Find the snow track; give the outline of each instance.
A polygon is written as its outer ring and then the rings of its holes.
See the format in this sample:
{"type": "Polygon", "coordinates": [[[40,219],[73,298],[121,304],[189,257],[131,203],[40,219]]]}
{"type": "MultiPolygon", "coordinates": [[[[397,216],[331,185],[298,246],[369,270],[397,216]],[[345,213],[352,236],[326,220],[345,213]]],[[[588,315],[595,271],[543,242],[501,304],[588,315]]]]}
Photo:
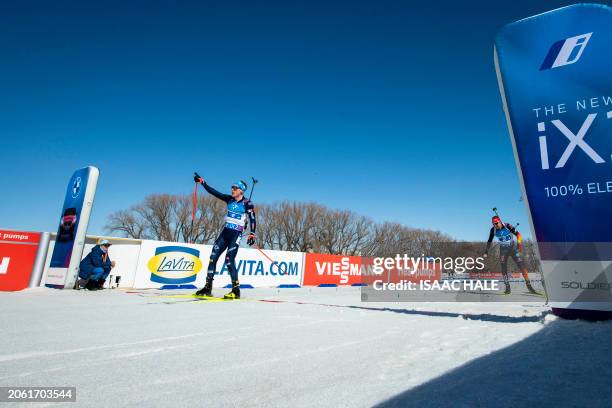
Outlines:
{"type": "MultiPolygon", "coordinates": [[[[547,314],[547,309],[540,304],[494,303],[360,303],[359,288],[304,288],[300,289],[256,289],[243,291],[244,300],[233,302],[189,302],[158,291],[61,291],[42,289],[0,294],[3,347],[0,353],[0,386],[77,386],[77,406],[255,406],[371,406],[379,403],[403,406],[419,400],[418,406],[479,406],[478,401],[491,403],[481,395],[475,400],[478,388],[498,396],[507,388],[526,388],[535,394],[518,401],[526,405],[542,390],[533,381],[565,381],[575,387],[571,373],[555,368],[556,380],[544,374],[548,364],[562,364],[540,343],[531,345],[530,339],[538,337],[557,345],[559,331],[565,329],[574,347],[565,347],[565,356],[582,368],[576,341],[606,348],[612,339],[612,324],[561,321],[547,314]],[[505,375],[502,364],[510,364],[513,375],[505,375]],[[454,386],[463,382],[466,393],[454,386]],[[506,348],[520,350],[507,356],[506,348]],[[465,377],[457,374],[467,369],[465,377]],[[573,350],[575,358],[566,354],[573,350]]],[[[611,365],[602,348],[598,359],[607,358],[608,365],[599,362],[597,375],[611,374],[611,365]]],[[[593,398],[608,399],[611,393],[603,386],[593,398]]],[[[506,406],[498,398],[495,405],[506,406]]]]}

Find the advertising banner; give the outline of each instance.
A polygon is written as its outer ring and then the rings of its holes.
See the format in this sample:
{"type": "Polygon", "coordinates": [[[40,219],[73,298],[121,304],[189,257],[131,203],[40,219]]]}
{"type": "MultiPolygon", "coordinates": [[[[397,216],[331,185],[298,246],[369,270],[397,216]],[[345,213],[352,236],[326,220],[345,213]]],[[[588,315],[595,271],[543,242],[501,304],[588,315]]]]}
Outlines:
{"type": "MultiPolygon", "coordinates": [[[[302,280],[303,270],[303,253],[297,252],[270,250],[265,250],[267,257],[257,250],[250,248],[240,248],[236,260],[236,267],[238,272],[238,276],[241,283],[250,284],[255,287],[276,287],[280,285],[300,285],[302,280]]],[[[221,284],[224,286],[229,282],[229,274],[222,256],[219,261],[217,269],[220,282],[215,282],[216,285],[221,284]]],[[[208,261],[205,262],[204,269],[208,267],[208,261]]]]}
{"type": "Polygon", "coordinates": [[[363,257],[361,261],[362,265],[361,272],[362,270],[362,283],[368,286],[372,286],[376,283],[402,283],[409,282],[418,283],[422,281],[439,281],[441,278],[441,262],[436,262],[431,258],[424,258],[416,263],[412,260],[407,261],[401,268],[396,265],[388,267],[384,261],[390,258],[373,258],[363,257]]]}
{"type": "Polygon", "coordinates": [[[177,285],[192,284],[197,286],[199,278],[206,279],[198,276],[202,270],[203,262],[210,254],[210,249],[203,245],[185,244],[159,241],[143,240],[140,246],[140,251],[134,283],[134,288],[156,288],[166,285],[177,285]]]}
{"type": "MultiPolygon", "coordinates": [[[[469,278],[472,279],[499,279],[497,280],[503,279],[503,276],[501,272],[495,272],[488,271],[484,272],[469,272],[469,278]]],[[[518,273],[509,273],[508,275],[510,279],[521,279],[522,275],[521,274],[517,272],[518,273]]]]}
{"type": "Polygon", "coordinates": [[[51,258],[50,266],[45,282],[46,286],[56,288],[73,288],[76,279],[85,241],[85,237],[96,189],[99,172],[97,168],[91,166],[75,171],[69,181],[60,217],[55,244],[51,258]]]}
{"type": "Polygon", "coordinates": [[[537,242],[548,296],[552,306],[580,309],[612,310],[612,230],[609,223],[612,218],[612,82],[609,77],[612,70],[612,9],[603,5],[581,4],[552,11],[505,26],[495,40],[495,61],[500,89],[524,196],[528,207],[532,232],[537,242]]]}
{"type": "Polygon", "coordinates": [[[40,239],[40,233],[30,232],[0,230],[0,291],[17,291],[27,288],[35,261],[40,239]]]}
{"type": "Polygon", "coordinates": [[[409,281],[418,282],[422,280],[439,280],[441,276],[441,270],[439,265],[433,264],[426,266],[421,265],[412,269],[412,263],[408,264],[408,269],[386,268],[380,273],[374,271],[374,258],[369,257],[306,253],[305,258],[304,286],[313,286],[334,284],[339,285],[350,285],[371,284],[375,280],[380,280],[384,282],[392,282],[409,281]]]}
{"type": "Polygon", "coordinates": [[[432,263],[431,265],[423,266],[425,265],[415,267],[411,264],[409,268],[405,269],[400,269],[394,268],[390,270],[390,277],[389,282],[399,282],[404,281],[419,282],[423,280],[432,281],[437,281],[441,279],[441,270],[440,265],[436,263],[432,263]]]}
{"type": "MultiPolygon", "coordinates": [[[[183,285],[190,284],[200,287],[204,286],[212,246],[146,240],[142,242],[134,284],[134,288],[156,288],[166,285],[183,285]]],[[[236,266],[241,284],[249,284],[255,287],[274,287],[284,284],[297,285],[301,284],[303,268],[303,254],[294,252],[266,250],[266,254],[275,262],[273,263],[257,250],[249,248],[240,248],[236,260],[236,266]]],[[[229,275],[224,260],[226,255],[222,254],[217,263],[214,287],[223,287],[230,283],[229,275]]]]}
{"type": "Polygon", "coordinates": [[[359,256],[349,256],[322,254],[305,253],[305,259],[304,286],[317,286],[323,284],[347,285],[362,284],[362,273],[364,266],[363,258],[359,256]]]}

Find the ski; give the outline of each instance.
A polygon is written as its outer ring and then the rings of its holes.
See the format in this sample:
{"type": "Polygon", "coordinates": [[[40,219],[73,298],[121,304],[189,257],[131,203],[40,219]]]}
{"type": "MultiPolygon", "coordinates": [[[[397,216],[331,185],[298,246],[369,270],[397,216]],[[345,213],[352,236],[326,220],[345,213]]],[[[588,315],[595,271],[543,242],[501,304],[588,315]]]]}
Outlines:
{"type": "Polygon", "coordinates": [[[162,295],[156,296],[161,298],[184,299],[189,299],[193,301],[205,301],[214,302],[223,301],[242,300],[240,299],[228,299],[223,297],[213,296],[200,296],[193,294],[176,294],[174,295],[162,295]]]}
{"type": "Polygon", "coordinates": [[[537,292],[533,292],[525,291],[527,292],[523,292],[522,295],[533,296],[541,297],[545,297],[546,296],[542,293],[535,291],[537,292]]]}

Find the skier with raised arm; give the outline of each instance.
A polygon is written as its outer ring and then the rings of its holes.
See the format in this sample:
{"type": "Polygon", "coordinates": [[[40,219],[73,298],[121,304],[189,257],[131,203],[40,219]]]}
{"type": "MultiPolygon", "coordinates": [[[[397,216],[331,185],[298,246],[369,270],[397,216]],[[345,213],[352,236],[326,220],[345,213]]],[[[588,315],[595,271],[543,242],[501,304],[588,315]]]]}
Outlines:
{"type": "Polygon", "coordinates": [[[205,286],[196,292],[196,296],[211,297],[212,293],[213,280],[218,259],[226,249],[225,264],[229,272],[232,283],[232,290],[224,296],[224,299],[240,299],[240,292],[238,274],[235,263],[235,259],[239,248],[242,235],[248,221],[250,232],[247,238],[247,245],[252,246],[255,242],[256,221],[254,207],[251,201],[244,196],[247,186],[245,182],[240,180],[231,185],[231,195],[221,193],[210,186],[201,177],[196,174],[194,180],[202,185],[206,191],[215,197],[227,203],[227,212],[224,221],[224,227],[214,243],[209,262],[205,286]]]}
{"type": "Polygon", "coordinates": [[[527,288],[531,293],[538,294],[532,286],[529,279],[528,272],[521,257],[522,245],[522,236],[510,223],[502,223],[500,216],[496,215],[492,217],[493,226],[491,228],[484,256],[486,258],[494,238],[497,238],[499,245],[499,251],[502,275],[505,285],[505,294],[511,294],[508,272],[508,261],[511,257],[520,270],[525,281],[527,288]]]}

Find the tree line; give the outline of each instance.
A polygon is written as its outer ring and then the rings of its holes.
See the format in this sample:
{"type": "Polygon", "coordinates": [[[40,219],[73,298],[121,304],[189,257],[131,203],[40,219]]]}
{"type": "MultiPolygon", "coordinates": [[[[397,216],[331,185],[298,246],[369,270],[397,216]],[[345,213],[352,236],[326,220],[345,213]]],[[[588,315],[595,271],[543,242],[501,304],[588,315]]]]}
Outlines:
{"type": "MultiPolygon", "coordinates": [[[[259,204],[256,208],[258,245],[263,248],[301,252],[369,256],[394,256],[398,254],[437,256],[481,256],[484,249],[484,243],[468,243],[459,241],[440,231],[414,228],[393,222],[375,222],[368,217],[346,210],[332,209],[317,203],[283,201],[271,204],[259,204]]],[[[193,197],[186,194],[151,194],[139,203],[125,210],[118,211],[110,215],[106,227],[107,232],[131,238],[204,244],[212,244],[223,227],[227,204],[209,195],[198,196],[196,203],[196,214],[192,223],[193,197]]],[[[532,242],[526,241],[524,254],[530,270],[539,266],[532,242]]],[[[489,257],[487,261],[490,270],[500,270],[497,257],[489,257]]]]}
{"type": "MultiPolygon", "coordinates": [[[[275,204],[261,204],[256,207],[257,227],[257,240],[262,248],[302,252],[311,252],[331,254],[374,256],[429,248],[433,242],[448,242],[454,240],[442,232],[413,228],[392,222],[376,223],[371,219],[347,210],[337,210],[315,203],[283,201],[275,204]]],[[[109,216],[105,229],[110,233],[116,233],[129,238],[205,244],[212,244],[222,228],[226,209],[225,203],[209,195],[197,197],[196,214],[192,223],[193,198],[189,195],[153,194],[126,210],[117,211],[109,216]]]]}

